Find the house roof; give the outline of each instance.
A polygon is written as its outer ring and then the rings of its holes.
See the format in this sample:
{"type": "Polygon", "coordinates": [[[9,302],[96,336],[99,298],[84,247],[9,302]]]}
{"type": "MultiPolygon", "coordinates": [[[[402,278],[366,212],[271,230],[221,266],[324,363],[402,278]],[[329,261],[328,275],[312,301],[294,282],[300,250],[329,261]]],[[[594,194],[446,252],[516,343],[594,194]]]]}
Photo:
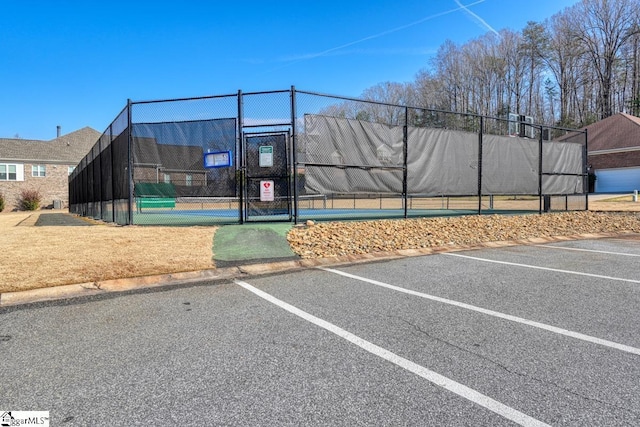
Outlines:
{"type": "Polygon", "coordinates": [[[49,141],[17,139],[0,138],[0,161],[34,161],[49,162],[71,164],[78,164],[83,157],[88,153],[100,137],[101,133],[88,126],[78,130],[49,141]]]}
{"type": "Polygon", "coordinates": [[[588,146],[589,152],[616,150],[621,150],[640,147],[640,118],[624,113],[619,113],[585,127],[588,133],[588,146]]]}
{"type": "Polygon", "coordinates": [[[203,161],[204,149],[200,146],[158,144],[155,138],[141,137],[134,137],[133,151],[134,157],[134,163],[141,165],[156,165],[168,170],[193,171],[204,171],[203,161]]]}

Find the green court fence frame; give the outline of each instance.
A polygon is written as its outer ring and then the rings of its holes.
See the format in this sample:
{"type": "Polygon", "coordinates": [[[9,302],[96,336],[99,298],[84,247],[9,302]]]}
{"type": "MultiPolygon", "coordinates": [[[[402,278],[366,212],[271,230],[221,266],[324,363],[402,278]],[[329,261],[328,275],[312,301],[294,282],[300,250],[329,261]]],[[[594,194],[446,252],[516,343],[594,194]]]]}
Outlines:
{"type": "Polygon", "coordinates": [[[243,93],[178,99],[139,101],[129,101],[69,177],[70,213],[123,225],[208,225],[265,221],[348,220],[501,213],[538,213],[588,209],[587,131],[534,124],[521,115],[518,119],[452,112],[291,89],[285,90],[243,93]]]}

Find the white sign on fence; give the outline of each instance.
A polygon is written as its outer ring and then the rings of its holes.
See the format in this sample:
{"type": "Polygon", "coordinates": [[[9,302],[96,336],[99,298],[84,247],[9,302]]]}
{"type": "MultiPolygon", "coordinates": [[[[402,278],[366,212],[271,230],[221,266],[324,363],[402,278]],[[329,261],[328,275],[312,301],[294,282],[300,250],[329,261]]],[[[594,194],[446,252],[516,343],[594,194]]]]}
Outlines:
{"type": "Polygon", "coordinates": [[[273,146],[259,146],[259,167],[273,167],[273,146]]]}
{"type": "Polygon", "coordinates": [[[274,181],[270,180],[264,180],[260,182],[260,201],[267,202],[274,201],[274,181]]]}

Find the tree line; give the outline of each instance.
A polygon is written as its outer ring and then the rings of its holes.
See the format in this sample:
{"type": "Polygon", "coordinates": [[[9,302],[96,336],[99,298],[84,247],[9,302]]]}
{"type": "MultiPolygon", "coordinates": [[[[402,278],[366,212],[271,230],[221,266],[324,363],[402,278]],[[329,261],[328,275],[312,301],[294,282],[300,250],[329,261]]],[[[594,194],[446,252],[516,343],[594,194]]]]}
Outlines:
{"type": "Polygon", "coordinates": [[[403,83],[385,82],[366,89],[361,96],[366,100],[438,110],[468,113],[505,118],[511,113],[533,116],[535,123],[572,128],[587,125],[622,111],[640,117],[640,0],[583,0],[541,22],[530,21],[520,32],[504,29],[496,34],[492,32],[460,45],[448,40],[442,44],[428,66],[418,72],[413,82],[403,83]]]}

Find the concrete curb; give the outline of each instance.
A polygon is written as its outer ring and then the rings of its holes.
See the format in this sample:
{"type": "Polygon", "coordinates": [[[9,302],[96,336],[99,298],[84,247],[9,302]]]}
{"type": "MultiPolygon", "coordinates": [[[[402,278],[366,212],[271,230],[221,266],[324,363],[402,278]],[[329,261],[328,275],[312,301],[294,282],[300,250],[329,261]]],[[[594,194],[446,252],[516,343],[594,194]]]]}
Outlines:
{"type": "Polygon", "coordinates": [[[24,304],[73,298],[103,294],[145,289],[175,285],[180,285],[209,280],[214,281],[220,281],[232,279],[244,275],[237,267],[216,269],[138,277],[117,279],[59,286],[54,287],[4,293],[0,294],[0,308],[24,304]]]}
{"type": "Polygon", "coordinates": [[[256,276],[321,267],[348,265],[391,260],[403,258],[486,248],[499,248],[526,245],[534,245],[565,241],[619,237],[640,237],[640,233],[628,232],[609,232],[607,233],[592,233],[561,236],[532,238],[508,241],[488,242],[470,245],[449,245],[438,247],[414,249],[404,249],[387,252],[380,252],[358,255],[348,255],[324,258],[306,259],[246,265],[235,267],[214,269],[110,280],[60,286],[23,291],[0,293],[0,308],[40,302],[60,300],[88,296],[187,284],[205,281],[225,281],[241,277],[256,276]]]}

